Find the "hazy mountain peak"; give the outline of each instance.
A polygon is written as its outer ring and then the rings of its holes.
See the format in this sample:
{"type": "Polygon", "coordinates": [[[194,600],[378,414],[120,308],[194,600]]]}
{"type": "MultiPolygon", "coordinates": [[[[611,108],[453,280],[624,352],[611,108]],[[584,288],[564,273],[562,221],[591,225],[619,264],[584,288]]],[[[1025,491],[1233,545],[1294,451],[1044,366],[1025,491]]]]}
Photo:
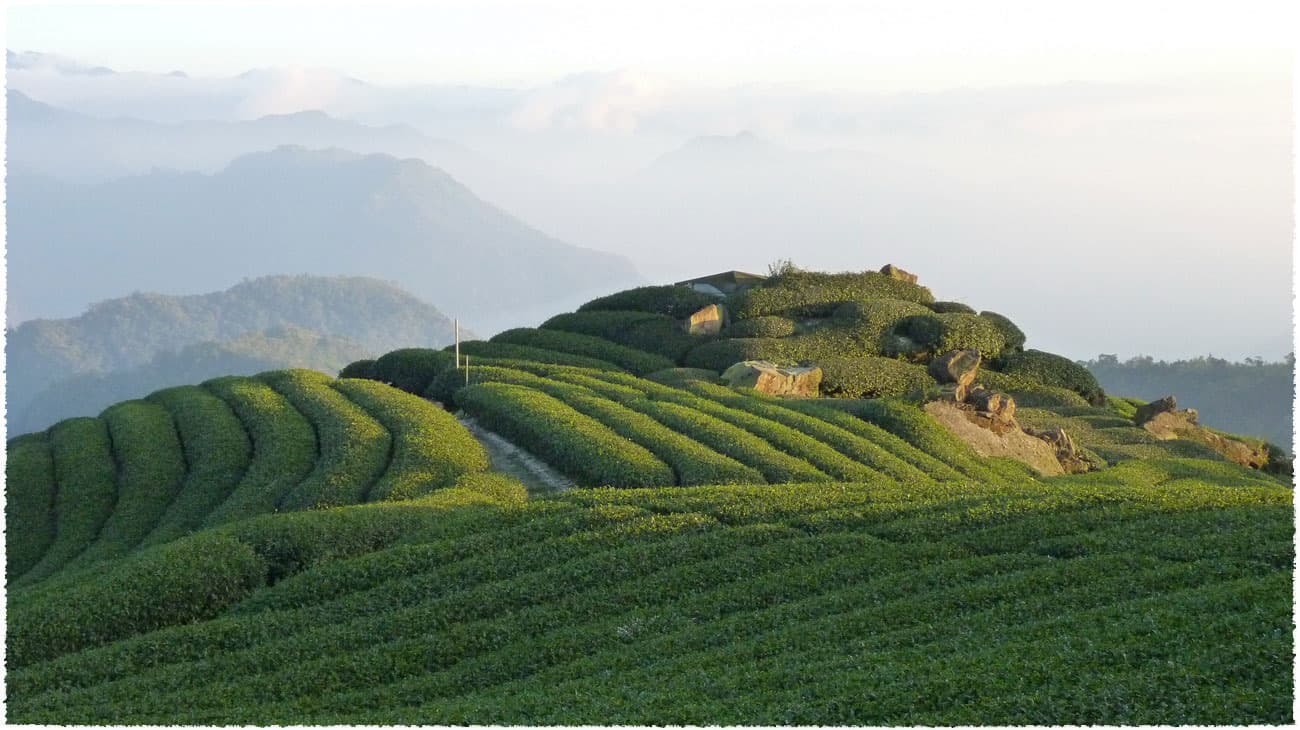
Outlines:
{"type": "Polygon", "coordinates": [[[80,75],[101,76],[112,75],[116,73],[113,69],[102,66],[91,66],[66,56],[48,53],[29,51],[16,52],[6,49],[6,68],[10,70],[17,70],[48,71],[68,75],[80,75]]]}

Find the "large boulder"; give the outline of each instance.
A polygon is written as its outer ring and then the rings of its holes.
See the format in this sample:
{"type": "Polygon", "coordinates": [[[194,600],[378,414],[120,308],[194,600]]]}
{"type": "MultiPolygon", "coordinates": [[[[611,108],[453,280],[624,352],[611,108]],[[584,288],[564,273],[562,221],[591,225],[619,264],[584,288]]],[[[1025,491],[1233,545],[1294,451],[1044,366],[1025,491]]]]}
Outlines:
{"type": "Polygon", "coordinates": [[[976,422],[999,434],[1020,430],[1015,418],[1016,403],[1010,395],[982,388],[976,388],[966,395],[964,402],[973,409],[976,422]]]}
{"type": "Polygon", "coordinates": [[[894,279],[907,282],[915,285],[918,281],[917,275],[908,272],[891,264],[887,264],[881,268],[880,273],[887,275],[894,279]]]}
{"type": "Polygon", "coordinates": [[[1177,403],[1176,398],[1172,395],[1170,395],[1138,407],[1134,419],[1135,425],[1142,426],[1151,421],[1161,414],[1166,413],[1173,413],[1177,411],[1177,403]]]}
{"type": "Polygon", "coordinates": [[[930,361],[928,368],[929,373],[939,384],[955,383],[957,387],[955,396],[957,401],[963,401],[978,374],[981,361],[981,356],[978,350],[955,350],[939,356],[930,361]]]}
{"type": "Polygon", "coordinates": [[[716,335],[722,330],[726,319],[726,311],[724,306],[720,304],[714,304],[703,307],[688,317],[685,327],[689,335],[716,335]]]}
{"type": "Polygon", "coordinates": [[[818,367],[780,367],[767,361],[745,361],[734,364],[721,374],[721,378],[727,385],[750,387],[767,394],[784,396],[817,397],[822,378],[822,370],[818,367]]]}
{"type": "Polygon", "coordinates": [[[1065,469],[1057,458],[1055,448],[1044,440],[1031,436],[1017,428],[1001,432],[990,429],[981,417],[970,410],[970,406],[944,401],[932,401],[924,406],[923,410],[957,437],[969,445],[979,456],[1011,458],[1026,464],[1043,476],[1056,476],[1065,473],[1065,469]]]}
{"type": "Polygon", "coordinates": [[[1045,430],[1038,430],[1031,427],[1023,428],[1024,432],[1047,443],[1055,449],[1056,456],[1064,471],[1071,474],[1090,471],[1090,465],[1077,448],[1068,433],[1061,426],[1054,426],[1045,430]]]}

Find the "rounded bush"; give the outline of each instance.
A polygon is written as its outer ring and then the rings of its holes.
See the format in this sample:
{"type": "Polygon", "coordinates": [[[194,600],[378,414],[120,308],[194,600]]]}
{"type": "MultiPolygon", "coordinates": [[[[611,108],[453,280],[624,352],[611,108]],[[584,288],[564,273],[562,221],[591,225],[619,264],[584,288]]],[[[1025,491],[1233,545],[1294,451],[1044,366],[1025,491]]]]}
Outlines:
{"type": "Polygon", "coordinates": [[[1094,406],[1105,406],[1107,401],[1104,391],[1092,373],[1084,367],[1062,356],[1031,349],[1022,352],[1009,354],[1000,361],[1002,372],[1011,375],[1020,375],[1040,384],[1068,389],[1077,393],[1094,406]]]}
{"type": "Polygon", "coordinates": [[[768,280],[763,286],[751,288],[732,297],[728,303],[734,318],[745,319],[766,315],[781,315],[799,317],[829,317],[842,302],[855,300],[886,299],[910,301],[924,304],[935,300],[929,289],[876,272],[817,273],[796,270],[768,280]]]}
{"type": "Polygon", "coordinates": [[[703,344],[689,351],[684,358],[683,364],[688,367],[722,372],[735,363],[747,360],[764,359],[783,359],[780,354],[784,352],[783,340],[775,338],[737,338],[716,341],[703,344]]]}
{"type": "Polygon", "coordinates": [[[406,348],[389,352],[376,360],[372,369],[372,379],[387,383],[407,392],[421,395],[427,388],[432,379],[444,370],[454,367],[454,354],[448,351],[423,348],[406,348]]]}
{"type": "Polygon", "coordinates": [[[375,366],[376,360],[372,359],[362,359],[348,364],[338,374],[338,378],[355,378],[376,380],[375,366]]]}
{"type": "Polygon", "coordinates": [[[961,349],[974,349],[979,351],[984,358],[994,358],[1005,350],[1005,341],[998,327],[990,321],[973,314],[959,313],[908,316],[900,320],[890,334],[895,338],[886,338],[886,354],[893,356],[904,355],[909,341],[931,354],[939,354],[961,349]],[[898,337],[907,338],[901,341],[898,337]]]}
{"type": "Polygon", "coordinates": [[[909,364],[899,360],[885,357],[847,357],[843,358],[829,358],[815,362],[823,371],[821,389],[824,395],[842,398],[874,398],[905,395],[933,386],[935,382],[924,366],[909,364]]]}
{"type": "Polygon", "coordinates": [[[462,367],[468,362],[471,367],[480,358],[529,360],[540,363],[571,366],[602,370],[622,370],[620,366],[608,361],[592,357],[527,345],[480,341],[461,342],[462,367]]]}
{"type": "Polygon", "coordinates": [[[927,304],[929,309],[936,313],[960,313],[975,314],[976,312],[973,308],[963,303],[950,301],[937,301],[927,304]]]}
{"type": "Polygon", "coordinates": [[[632,311],[666,315],[675,319],[684,319],[700,309],[719,302],[718,298],[684,286],[666,285],[656,285],[630,289],[595,299],[579,307],[578,312],[603,311],[632,311]]]}
{"type": "Polygon", "coordinates": [[[760,338],[783,337],[795,334],[795,324],[793,320],[783,317],[770,315],[735,321],[723,331],[723,336],[730,338],[760,338]]]}
{"type": "Polygon", "coordinates": [[[1018,326],[1007,317],[992,311],[982,311],[979,316],[988,320],[998,327],[1004,337],[1006,351],[1015,352],[1023,352],[1026,339],[1026,335],[1018,326]]]}
{"type": "Polygon", "coordinates": [[[25,572],[37,563],[55,536],[56,518],[54,511],[55,483],[53,456],[46,434],[30,434],[8,441],[5,470],[6,576],[9,581],[25,572]]]}

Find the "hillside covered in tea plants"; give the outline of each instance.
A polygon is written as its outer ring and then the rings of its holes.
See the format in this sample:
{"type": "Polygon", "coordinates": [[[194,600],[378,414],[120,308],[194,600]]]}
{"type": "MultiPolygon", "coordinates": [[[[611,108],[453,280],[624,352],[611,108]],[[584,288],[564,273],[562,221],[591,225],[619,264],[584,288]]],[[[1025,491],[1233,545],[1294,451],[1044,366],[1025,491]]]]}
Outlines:
{"type": "Polygon", "coordinates": [[[277,371],[169,389],[7,443],[7,720],[42,724],[1227,724],[1291,722],[1293,689],[1292,590],[1294,520],[1288,455],[1279,447],[1255,444],[1268,461],[1248,469],[1221,451],[1230,438],[1165,437],[1137,423],[1149,404],[1105,393],[1080,365],[1033,349],[1009,318],[939,301],[917,283],[879,273],[828,275],[791,270],[725,296],[675,285],[615,293],[530,329],[516,329],[446,350],[404,349],[345,367],[338,380],[305,371],[277,371]],[[1014,398],[1024,432],[1064,429],[1076,448],[1074,473],[1048,477],[1019,459],[987,457],[926,409],[952,395],[927,364],[956,348],[981,352],[980,384],[1014,398]],[[724,384],[723,370],[753,359],[820,368],[819,398],[778,397],[724,384]],[[575,487],[546,493],[500,470],[503,442],[560,475],[575,487]],[[719,303],[725,313],[714,332],[690,334],[692,316],[719,303]]]}

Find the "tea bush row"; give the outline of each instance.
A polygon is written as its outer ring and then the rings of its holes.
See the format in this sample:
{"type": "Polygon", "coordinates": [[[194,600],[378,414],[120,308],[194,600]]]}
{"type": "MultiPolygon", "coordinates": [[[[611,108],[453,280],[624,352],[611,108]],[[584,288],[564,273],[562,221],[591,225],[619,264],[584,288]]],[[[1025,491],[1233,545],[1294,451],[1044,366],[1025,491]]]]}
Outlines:
{"type": "Polygon", "coordinates": [[[528,346],[593,358],[603,362],[611,363],[638,375],[673,367],[673,361],[661,356],[613,343],[604,338],[556,330],[542,330],[527,328],[518,328],[505,331],[492,337],[491,342],[528,346]]]}
{"type": "Polygon", "coordinates": [[[688,383],[700,381],[711,383],[715,383],[720,379],[717,371],[699,368],[672,368],[649,373],[644,376],[647,380],[671,387],[685,387],[688,383]]]}
{"type": "MultiPolygon", "coordinates": [[[[369,378],[390,384],[404,391],[418,395],[423,394],[432,380],[444,371],[454,367],[454,353],[426,348],[405,348],[392,351],[379,357],[371,368],[369,378]]],[[[351,374],[347,375],[340,373],[340,377],[356,377],[351,374]]]]}
{"type": "Polygon", "coordinates": [[[284,510],[298,510],[358,503],[365,500],[372,485],[387,468],[391,443],[390,433],[364,411],[330,386],[332,379],[322,374],[305,370],[284,370],[265,373],[257,376],[282,395],[312,423],[317,435],[319,450],[314,469],[284,495],[277,506],[284,510]]]}
{"type": "Polygon", "coordinates": [[[73,560],[71,565],[83,566],[89,563],[124,555],[134,548],[153,530],[178,494],[186,473],[186,466],[174,419],[162,406],[140,400],[118,403],[105,410],[100,417],[108,425],[119,481],[116,500],[112,512],[102,526],[95,542],[73,560]]]}
{"type": "Polygon", "coordinates": [[[906,395],[933,387],[936,383],[924,367],[889,358],[879,357],[833,357],[816,360],[814,364],[822,368],[821,392],[827,396],[842,398],[875,398],[906,395]]]}
{"type": "Polygon", "coordinates": [[[54,502],[56,492],[53,456],[48,438],[45,434],[28,434],[7,442],[5,471],[6,579],[11,581],[31,568],[38,562],[55,537],[56,521],[54,502]]]}
{"type": "Polygon", "coordinates": [[[600,337],[618,344],[662,356],[675,363],[680,363],[687,352],[711,338],[704,336],[693,336],[686,333],[678,322],[670,316],[643,312],[611,311],[581,311],[554,316],[543,323],[541,329],[557,330],[600,337]]]}
{"type": "Polygon", "coordinates": [[[385,471],[367,495],[369,501],[412,498],[436,489],[453,485],[463,475],[487,470],[490,465],[485,449],[450,413],[423,399],[379,383],[353,379],[340,379],[333,386],[376,419],[393,435],[392,457],[385,471]]]}
{"type": "Polygon", "coordinates": [[[115,507],[118,490],[112,446],[106,422],[97,418],[73,418],[56,423],[47,431],[53,462],[56,489],[54,507],[56,518],[54,539],[39,561],[12,585],[24,585],[43,579],[59,570],[93,543],[115,507]]]}
{"type": "MultiPolygon", "coordinates": [[[[535,346],[499,342],[470,341],[461,343],[462,358],[468,357],[471,367],[477,358],[528,360],[539,363],[569,366],[602,370],[622,370],[622,367],[612,362],[589,356],[535,346]]],[[[667,361],[658,359],[657,363],[667,361]]]]}
{"type": "Polygon", "coordinates": [[[275,511],[283,498],[312,472],[317,462],[317,437],[313,426],[291,402],[264,382],[250,377],[229,376],[205,381],[203,387],[224,401],[239,418],[251,439],[252,457],[245,472],[224,501],[206,516],[202,524],[207,527],[275,511]]]}
{"type": "Polygon", "coordinates": [[[996,363],[999,370],[1009,375],[1022,376],[1047,386],[1065,388],[1079,394],[1091,405],[1101,406],[1106,404],[1106,394],[1091,372],[1081,365],[1061,356],[1032,349],[1010,354],[996,363]]]}
{"type": "Polygon", "coordinates": [[[142,544],[149,545],[168,541],[189,533],[200,527],[207,516],[230,496],[248,469],[252,456],[252,443],[241,422],[230,407],[221,399],[199,386],[181,386],[155,392],[147,397],[148,401],[163,406],[175,421],[184,452],[187,471],[179,493],[142,544]]]}
{"type": "Polygon", "coordinates": [[[768,315],[735,321],[723,331],[724,336],[731,338],[766,338],[787,337],[795,334],[796,329],[795,322],[789,318],[772,315],[768,315]]]}
{"type": "Polygon", "coordinates": [[[619,435],[598,421],[579,412],[546,394],[517,386],[488,383],[461,388],[456,395],[457,401],[465,411],[489,429],[510,439],[583,485],[605,485],[627,487],[672,485],[675,481],[672,470],[649,451],[619,435]]]}
{"type": "Polygon", "coordinates": [[[636,288],[601,297],[588,302],[578,308],[578,312],[607,311],[632,311],[664,315],[676,319],[685,319],[700,309],[719,302],[718,298],[684,286],[666,285],[656,285],[636,288]]]}

